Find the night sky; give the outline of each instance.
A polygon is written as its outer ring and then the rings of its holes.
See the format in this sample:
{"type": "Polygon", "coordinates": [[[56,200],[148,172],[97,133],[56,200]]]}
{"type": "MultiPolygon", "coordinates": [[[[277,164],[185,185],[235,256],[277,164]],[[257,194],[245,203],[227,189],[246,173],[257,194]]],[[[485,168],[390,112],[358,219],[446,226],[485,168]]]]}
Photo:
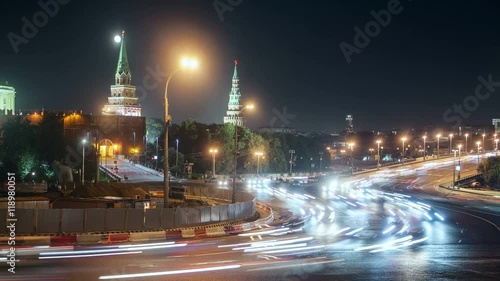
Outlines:
{"type": "MultiPolygon", "coordinates": [[[[227,109],[234,59],[239,61],[240,84],[244,101],[255,102],[258,110],[248,116],[248,125],[252,127],[285,125],[304,131],[339,131],[344,129],[345,114],[353,113],[355,129],[374,129],[408,128],[427,125],[450,126],[443,118],[443,113],[455,104],[462,104],[467,97],[474,94],[480,75],[486,78],[491,73],[494,81],[500,81],[500,3],[496,1],[448,1],[400,0],[399,14],[392,14],[391,21],[363,48],[347,62],[339,46],[342,41],[354,46],[355,26],[365,30],[365,25],[374,19],[370,12],[386,9],[390,1],[316,1],[220,0],[224,4],[240,4],[223,13],[222,22],[212,1],[152,1],[93,1],[73,0],[59,7],[59,11],[25,44],[20,44],[17,55],[8,38],[10,31],[21,36],[22,16],[33,22],[33,14],[42,10],[37,1],[6,0],[1,3],[0,78],[17,88],[17,109],[40,109],[81,110],[98,114],[109,96],[118,58],[119,47],[112,38],[124,28],[134,86],[141,86],[150,68],[166,72],[175,68],[181,56],[192,55],[201,60],[198,71],[177,73],[169,87],[170,114],[176,124],[190,117],[204,123],[221,123],[227,109]]],[[[139,93],[144,116],[162,118],[164,81],[151,79],[152,88],[145,93],[139,93]]],[[[499,117],[500,88],[477,106],[463,122],[475,124],[489,124],[492,118],[499,117]]]]}

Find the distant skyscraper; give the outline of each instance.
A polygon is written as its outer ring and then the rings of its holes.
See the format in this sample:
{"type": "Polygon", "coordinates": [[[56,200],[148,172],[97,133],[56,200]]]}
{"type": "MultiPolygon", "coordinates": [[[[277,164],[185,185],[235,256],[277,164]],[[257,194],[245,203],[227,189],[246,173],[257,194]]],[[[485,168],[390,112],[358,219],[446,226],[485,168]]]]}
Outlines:
{"type": "Polygon", "coordinates": [[[353,116],[349,114],[349,115],[346,116],[346,131],[348,134],[353,133],[354,133],[353,122],[353,116]]]}
{"type": "Polygon", "coordinates": [[[5,82],[5,85],[0,85],[0,114],[7,115],[13,115],[15,110],[15,96],[16,92],[14,87],[8,86],[8,82],[5,82]]]}
{"type": "Polygon", "coordinates": [[[242,115],[242,106],[240,102],[241,98],[241,95],[239,87],[239,79],[237,69],[237,65],[238,63],[236,59],[234,62],[235,63],[233,76],[232,81],[232,87],[229,96],[229,100],[227,113],[224,119],[224,124],[228,123],[233,124],[240,126],[244,126],[245,119],[242,115]]]}
{"type": "Polygon", "coordinates": [[[124,32],[122,30],[120,53],[117,68],[115,75],[115,85],[111,85],[111,95],[108,99],[108,103],[104,106],[103,115],[114,115],[137,116],[141,116],[141,107],[138,102],[138,98],[136,96],[136,87],[131,84],[131,74],[125,45],[124,32]]]}

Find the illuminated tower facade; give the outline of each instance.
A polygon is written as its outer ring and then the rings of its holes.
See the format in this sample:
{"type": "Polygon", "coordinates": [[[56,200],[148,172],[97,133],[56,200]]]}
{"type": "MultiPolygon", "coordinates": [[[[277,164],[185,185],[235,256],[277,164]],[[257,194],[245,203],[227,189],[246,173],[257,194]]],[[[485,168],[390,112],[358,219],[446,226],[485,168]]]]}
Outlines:
{"type": "Polygon", "coordinates": [[[245,119],[242,114],[241,95],[239,87],[239,79],[237,69],[238,60],[233,62],[235,63],[233,76],[232,81],[232,86],[231,90],[229,94],[229,100],[227,113],[224,119],[224,124],[228,124],[227,123],[240,126],[244,126],[245,122],[245,119]]]}
{"type": "Polygon", "coordinates": [[[108,101],[103,110],[103,115],[113,115],[136,116],[141,116],[141,107],[138,102],[138,98],[136,96],[136,87],[131,84],[131,74],[125,44],[124,31],[122,31],[120,51],[117,68],[115,75],[115,85],[111,85],[111,95],[108,99],[108,101]]]}
{"type": "Polygon", "coordinates": [[[8,86],[8,82],[6,82],[5,85],[0,85],[0,114],[7,115],[13,115],[15,110],[15,96],[16,92],[14,88],[15,87],[8,86]]]}
{"type": "Polygon", "coordinates": [[[351,134],[354,133],[353,122],[353,116],[349,114],[349,115],[346,116],[346,130],[347,134],[351,134]]]}

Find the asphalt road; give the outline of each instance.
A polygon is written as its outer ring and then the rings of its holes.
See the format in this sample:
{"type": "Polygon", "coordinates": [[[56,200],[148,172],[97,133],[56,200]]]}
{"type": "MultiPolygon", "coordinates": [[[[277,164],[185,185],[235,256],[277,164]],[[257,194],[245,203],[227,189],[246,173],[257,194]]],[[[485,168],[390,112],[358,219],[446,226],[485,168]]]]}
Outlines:
{"type": "MultiPolygon", "coordinates": [[[[105,245],[72,249],[39,249],[35,252],[18,252],[21,260],[17,265],[16,274],[9,274],[5,266],[1,268],[0,280],[188,280],[500,280],[500,218],[500,197],[486,197],[440,188],[436,186],[450,181],[453,163],[444,159],[433,164],[425,163],[401,166],[347,178],[333,178],[307,186],[283,187],[275,189],[259,186],[247,187],[259,200],[274,207],[278,216],[286,216],[288,221],[299,223],[301,219],[310,218],[305,223],[288,227],[276,226],[264,226],[259,230],[244,234],[204,239],[167,241],[171,244],[120,245],[105,245]]],[[[463,175],[475,172],[474,158],[463,158],[463,175]]]]}

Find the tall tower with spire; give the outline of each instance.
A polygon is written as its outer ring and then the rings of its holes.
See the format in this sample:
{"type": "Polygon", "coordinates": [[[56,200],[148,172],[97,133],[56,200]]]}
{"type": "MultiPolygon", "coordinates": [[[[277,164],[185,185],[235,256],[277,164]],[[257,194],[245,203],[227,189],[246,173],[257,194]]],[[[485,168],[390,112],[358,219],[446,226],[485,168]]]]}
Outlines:
{"type": "Polygon", "coordinates": [[[227,113],[224,119],[224,124],[230,123],[231,124],[240,126],[244,126],[245,122],[245,118],[242,115],[242,106],[240,102],[241,98],[241,95],[239,87],[239,79],[238,75],[237,68],[238,61],[236,60],[233,62],[235,63],[233,76],[232,81],[232,86],[231,90],[229,94],[229,100],[227,113]]]}
{"type": "Polygon", "coordinates": [[[120,51],[117,68],[115,75],[115,85],[111,85],[111,95],[108,99],[108,101],[103,110],[103,115],[114,115],[137,116],[141,116],[141,107],[138,102],[138,98],[136,96],[136,87],[131,84],[131,73],[126,50],[124,34],[125,32],[123,29],[121,37],[121,42],[120,51]]]}

